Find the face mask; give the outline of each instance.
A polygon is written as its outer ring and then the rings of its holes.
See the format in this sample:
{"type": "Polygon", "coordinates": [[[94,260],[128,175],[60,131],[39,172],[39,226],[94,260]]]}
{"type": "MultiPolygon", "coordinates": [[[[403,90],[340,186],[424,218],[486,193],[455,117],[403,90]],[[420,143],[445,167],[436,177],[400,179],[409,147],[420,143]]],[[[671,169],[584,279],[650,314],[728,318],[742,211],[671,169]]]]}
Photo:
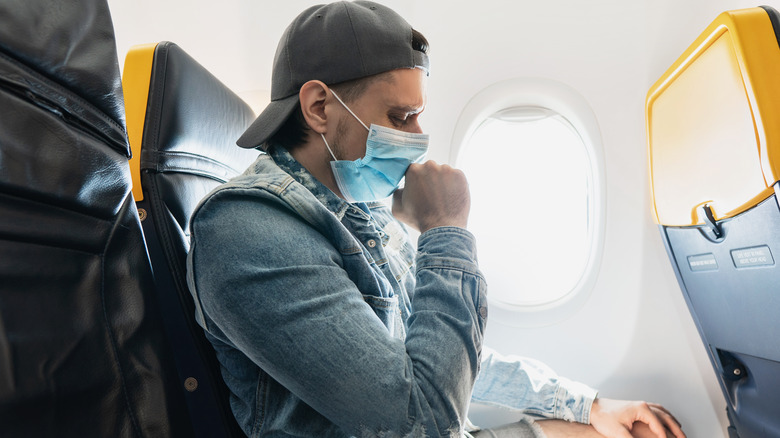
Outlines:
{"type": "Polygon", "coordinates": [[[323,135],[321,134],[327,148],[334,160],[330,164],[339,189],[344,197],[349,202],[366,202],[379,200],[388,197],[398,188],[403,177],[410,164],[421,162],[425,157],[427,151],[429,136],[425,134],[410,133],[372,124],[368,127],[345,105],[338,96],[334,93],[337,99],[369,132],[366,144],[366,156],[354,161],[338,160],[333,153],[323,135]]]}

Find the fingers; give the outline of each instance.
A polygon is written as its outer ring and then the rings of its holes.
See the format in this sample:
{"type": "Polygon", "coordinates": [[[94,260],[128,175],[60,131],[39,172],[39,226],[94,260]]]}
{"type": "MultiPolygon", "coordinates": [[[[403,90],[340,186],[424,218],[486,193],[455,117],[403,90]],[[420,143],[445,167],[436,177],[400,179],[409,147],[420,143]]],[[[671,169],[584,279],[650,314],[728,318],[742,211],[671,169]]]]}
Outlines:
{"type": "Polygon", "coordinates": [[[666,438],[666,430],[664,425],[655,413],[647,403],[639,403],[636,420],[647,424],[650,429],[657,438],[666,438]]]}
{"type": "MultiPolygon", "coordinates": [[[[656,435],[652,432],[646,424],[640,421],[638,421],[633,424],[632,431],[631,429],[633,438],[655,438],[656,435]]],[[[667,430],[665,434],[665,438],[675,438],[670,431],[667,430]]]]}
{"type": "Polygon", "coordinates": [[[591,423],[598,432],[609,438],[621,438],[633,436],[625,434],[631,431],[634,437],[644,437],[667,438],[673,435],[676,438],[687,438],[682,430],[680,424],[669,411],[660,405],[643,402],[635,402],[597,398],[594,402],[591,412],[591,423]]]}
{"type": "Polygon", "coordinates": [[[398,218],[422,233],[431,228],[442,226],[454,226],[466,228],[470,206],[470,198],[467,181],[463,172],[446,165],[440,165],[431,160],[421,164],[413,164],[409,166],[405,175],[406,179],[405,189],[394,192],[393,205],[393,214],[398,218]]]}
{"type": "Polygon", "coordinates": [[[403,222],[409,222],[408,217],[403,207],[403,188],[399,188],[393,193],[392,200],[392,212],[394,216],[403,222]]]}
{"type": "Polygon", "coordinates": [[[597,398],[592,405],[591,414],[591,424],[597,432],[608,438],[632,438],[630,431],[635,421],[639,420],[640,403],[615,400],[601,398],[597,398]]]}
{"type": "Polygon", "coordinates": [[[646,424],[657,438],[667,438],[667,430],[671,431],[676,438],[686,438],[686,434],[682,431],[680,423],[664,408],[660,405],[654,404],[643,403],[639,409],[637,420],[646,424]]]}
{"type": "Polygon", "coordinates": [[[654,403],[648,403],[648,404],[651,408],[651,409],[660,411],[667,415],[679,426],[681,426],[681,424],[673,415],[673,414],[664,407],[662,405],[654,403]]]}
{"type": "Polygon", "coordinates": [[[673,433],[676,438],[686,438],[685,434],[682,430],[679,422],[671,413],[661,406],[654,404],[650,404],[651,410],[653,410],[655,414],[664,424],[667,429],[673,433]]]}

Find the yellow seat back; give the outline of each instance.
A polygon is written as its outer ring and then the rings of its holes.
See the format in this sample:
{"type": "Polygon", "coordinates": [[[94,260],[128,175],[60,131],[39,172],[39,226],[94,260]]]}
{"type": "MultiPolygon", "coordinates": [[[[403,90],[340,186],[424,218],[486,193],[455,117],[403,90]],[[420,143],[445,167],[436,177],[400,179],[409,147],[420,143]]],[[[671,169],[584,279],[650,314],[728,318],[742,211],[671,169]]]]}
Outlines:
{"type": "Polygon", "coordinates": [[[705,223],[700,207],[708,203],[716,220],[729,218],[745,211],[772,194],[772,185],[780,179],[780,57],[780,47],[767,11],[762,7],[724,12],[715,20],[649,90],[646,101],[646,115],[652,193],[656,223],[669,226],[689,226],[705,223]]]}

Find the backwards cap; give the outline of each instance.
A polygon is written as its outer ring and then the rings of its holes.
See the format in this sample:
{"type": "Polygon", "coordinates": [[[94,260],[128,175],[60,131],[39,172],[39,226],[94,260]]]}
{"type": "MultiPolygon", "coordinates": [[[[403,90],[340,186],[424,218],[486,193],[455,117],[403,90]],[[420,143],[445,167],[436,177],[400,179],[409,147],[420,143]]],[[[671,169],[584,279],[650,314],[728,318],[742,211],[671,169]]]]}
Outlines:
{"type": "Polygon", "coordinates": [[[420,68],[428,73],[429,61],[426,54],[412,48],[412,29],[409,23],[388,7],[369,1],[340,2],[314,6],[301,13],[286,29],[278,45],[274,60],[270,103],[236,142],[242,148],[254,148],[263,145],[284,123],[293,112],[299,100],[298,94],[303,84],[311,80],[319,80],[329,85],[365,77],[400,68],[420,68]]]}

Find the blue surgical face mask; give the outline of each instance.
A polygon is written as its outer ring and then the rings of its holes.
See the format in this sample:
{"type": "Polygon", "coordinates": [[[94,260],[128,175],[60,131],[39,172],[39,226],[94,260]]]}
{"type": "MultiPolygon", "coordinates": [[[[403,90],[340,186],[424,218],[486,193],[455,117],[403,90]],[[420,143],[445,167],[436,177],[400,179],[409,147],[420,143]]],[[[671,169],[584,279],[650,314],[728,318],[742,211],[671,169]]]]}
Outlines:
{"type": "Polygon", "coordinates": [[[336,98],[369,132],[366,144],[366,155],[362,158],[354,161],[338,160],[333,153],[327,142],[321,133],[323,140],[334,161],[330,162],[333,173],[338,187],[345,199],[349,202],[368,202],[383,199],[391,195],[399,186],[409,165],[424,160],[428,147],[429,136],[425,134],[410,133],[372,124],[369,128],[351,111],[337,95],[333,93],[336,98]]]}

